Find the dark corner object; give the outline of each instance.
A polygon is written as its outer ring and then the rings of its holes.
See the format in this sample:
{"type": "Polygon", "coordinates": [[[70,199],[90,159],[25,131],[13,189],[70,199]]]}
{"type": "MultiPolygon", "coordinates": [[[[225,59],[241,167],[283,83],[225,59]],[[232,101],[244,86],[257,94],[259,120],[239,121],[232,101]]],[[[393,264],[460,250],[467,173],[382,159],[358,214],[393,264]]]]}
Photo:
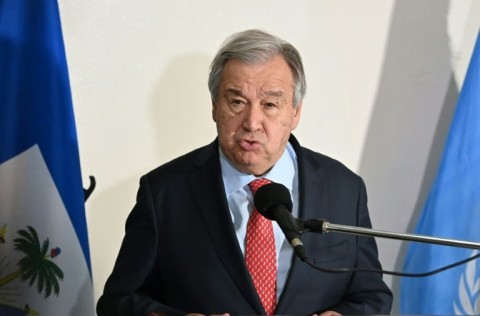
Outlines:
{"type": "Polygon", "coordinates": [[[83,189],[84,193],[84,201],[86,202],[88,198],[89,198],[91,194],[94,190],[95,189],[96,183],[95,177],[90,175],[89,177],[90,183],[89,187],[87,189],[83,189]]]}

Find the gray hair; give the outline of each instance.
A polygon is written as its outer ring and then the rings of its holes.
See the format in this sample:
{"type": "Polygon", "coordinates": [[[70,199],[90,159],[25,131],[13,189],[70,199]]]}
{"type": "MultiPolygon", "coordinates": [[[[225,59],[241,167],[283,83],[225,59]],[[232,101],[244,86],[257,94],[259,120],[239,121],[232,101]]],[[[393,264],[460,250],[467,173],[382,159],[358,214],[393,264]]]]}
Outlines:
{"type": "Polygon", "coordinates": [[[306,92],[306,81],[301,56],[295,47],[289,43],[275,36],[259,30],[252,29],[234,34],[227,38],[211,63],[208,84],[212,100],[216,101],[218,97],[220,80],[225,64],[231,59],[237,59],[251,65],[265,64],[274,57],[278,55],[282,56],[289,66],[292,72],[294,81],[294,87],[293,105],[296,106],[302,102],[306,92]]]}

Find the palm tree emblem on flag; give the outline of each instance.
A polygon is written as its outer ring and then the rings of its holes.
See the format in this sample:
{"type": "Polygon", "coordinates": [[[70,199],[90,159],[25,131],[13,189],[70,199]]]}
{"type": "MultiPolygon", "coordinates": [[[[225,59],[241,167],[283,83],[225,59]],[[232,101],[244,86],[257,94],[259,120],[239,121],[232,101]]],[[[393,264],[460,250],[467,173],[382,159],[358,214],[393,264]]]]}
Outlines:
{"type": "MultiPolygon", "coordinates": [[[[64,275],[60,267],[51,260],[59,255],[61,251],[58,247],[49,250],[50,243],[48,237],[41,244],[36,231],[32,226],[27,226],[27,230],[21,229],[17,231],[19,236],[13,240],[14,244],[14,250],[25,254],[17,263],[18,269],[0,277],[0,289],[18,278],[23,281],[28,281],[30,288],[35,284],[39,294],[44,293],[44,297],[48,298],[52,293],[58,296],[60,292],[60,280],[63,280],[64,275]]],[[[2,258],[0,262],[0,274],[6,266],[4,262],[6,258],[2,258]]]]}

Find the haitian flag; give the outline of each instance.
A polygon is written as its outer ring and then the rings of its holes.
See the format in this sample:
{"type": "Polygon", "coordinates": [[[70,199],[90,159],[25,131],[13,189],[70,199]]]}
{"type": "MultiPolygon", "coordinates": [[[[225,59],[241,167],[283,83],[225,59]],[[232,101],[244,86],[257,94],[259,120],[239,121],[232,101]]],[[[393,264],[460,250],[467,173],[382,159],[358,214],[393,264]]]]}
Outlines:
{"type": "MultiPolygon", "coordinates": [[[[416,232],[425,235],[480,242],[480,37],[478,37],[463,86],[459,97],[437,176],[417,226],[416,232]]],[[[400,309],[402,314],[426,314],[463,315],[480,314],[480,263],[478,259],[467,264],[424,278],[402,278],[401,286],[400,309]]],[[[478,250],[467,249],[444,246],[412,243],[408,251],[404,271],[409,272],[426,272],[478,254],[478,250]]]]}
{"type": "Polygon", "coordinates": [[[61,28],[58,4],[56,0],[0,0],[0,315],[94,315],[93,290],[79,155],[67,66],[61,28]]]}

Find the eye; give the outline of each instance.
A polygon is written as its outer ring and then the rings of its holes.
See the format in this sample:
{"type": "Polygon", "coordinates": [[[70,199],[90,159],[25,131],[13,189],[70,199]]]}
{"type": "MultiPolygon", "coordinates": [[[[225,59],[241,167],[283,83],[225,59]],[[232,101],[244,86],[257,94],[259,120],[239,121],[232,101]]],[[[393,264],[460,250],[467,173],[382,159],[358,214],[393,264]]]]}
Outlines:
{"type": "Polygon", "coordinates": [[[264,108],[268,110],[274,109],[278,108],[278,103],[269,101],[267,101],[263,103],[264,108]]]}
{"type": "Polygon", "coordinates": [[[246,101],[240,98],[235,98],[228,101],[229,105],[229,106],[232,111],[237,113],[242,111],[246,106],[246,101]]]}

